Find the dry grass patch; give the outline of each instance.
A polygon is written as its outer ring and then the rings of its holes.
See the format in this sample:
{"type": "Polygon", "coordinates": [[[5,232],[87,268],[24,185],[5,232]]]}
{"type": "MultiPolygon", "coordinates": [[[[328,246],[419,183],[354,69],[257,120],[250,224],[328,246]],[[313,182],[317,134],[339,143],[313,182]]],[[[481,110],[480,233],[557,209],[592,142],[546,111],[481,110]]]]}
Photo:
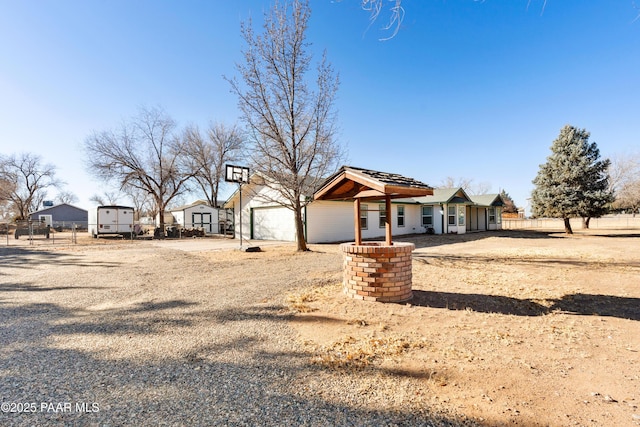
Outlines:
{"type": "Polygon", "coordinates": [[[640,408],[640,356],[640,239],[635,231],[628,234],[568,237],[541,233],[480,233],[468,236],[430,236],[417,238],[413,266],[414,299],[407,304],[387,304],[356,301],[343,296],[339,285],[323,288],[329,292],[317,293],[306,289],[310,298],[303,303],[314,309],[313,315],[298,314],[292,319],[302,341],[312,354],[311,363],[329,371],[363,371],[367,374],[383,373],[408,381],[405,391],[424,390],[425,404],[436,402],[492,425],[639,425],[640,408]]]}
{"type": "Polygon", "coordinates": [[[389,336],[379,337],[370,337],[366,338],[360,337],[346,336],[339,340],[328,346],[321,346],[315,349],[317,355],[312,358],[312,363],[330,369],[363,369],[377,362],[389,357],[402,355],[414,349],[425,348],[427,345],[426,339],[417,339],[413,337],[398,335],[394,334],[389,336]]]}

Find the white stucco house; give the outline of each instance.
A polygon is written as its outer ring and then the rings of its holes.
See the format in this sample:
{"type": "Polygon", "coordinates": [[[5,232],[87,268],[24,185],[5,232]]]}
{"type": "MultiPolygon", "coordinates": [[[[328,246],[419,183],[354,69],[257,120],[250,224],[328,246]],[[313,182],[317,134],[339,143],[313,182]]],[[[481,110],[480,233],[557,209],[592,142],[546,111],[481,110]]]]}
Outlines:
{"type": "MultiPolygon", "coordinates": [[[[392,234],[395,236],[420,233],[446,234],[451,233],[461,234],[470,231],[495,230],[501,227],[502,198],[497,194],[469,197],[462,188],[457,189],[435,189],[432,196],[395,199],[391,201],[392,234]]],[[[253,175],[250,183],[242,186],[242,204],[240,204],[240,195],[237,190],[225,203],[224,208],[233,208],[236,238],[239,238],[240,217],[242,217],[242,239],[295,241],[295,226],[293,210],[283,206],[284,202],[273,189],[260,184],[260,178],[253,175]]],[[[352,201],[334,201],[316,200],[309,203],[302,209],[307,243],[324,243],[350,241],[355,238],[354,223],[354,209],[352,201]]],[[[385,204],[383,200],[361,202],[360,225],[363,239],[383,238],[385,234],[385,204]]],[[[304,196],[307,201],[312,200],[312,195],[304,196]]],[[[359,168],[351,168],[356,170],[367,171],[359,168]]]]}
{"type": "Polygon", "coordinates": [[[431,227],[433,234],[462,234],[473,231],[484,231],[501,229],[501,213],[504,202],[499,194],[490,194],[475,196],[470,196],[461,188],[443,188],[434,190],[434,195],[416,198],[395,200],[396,203],[418,204],[420,211],[420,224],[425,230],[431,227]]]}

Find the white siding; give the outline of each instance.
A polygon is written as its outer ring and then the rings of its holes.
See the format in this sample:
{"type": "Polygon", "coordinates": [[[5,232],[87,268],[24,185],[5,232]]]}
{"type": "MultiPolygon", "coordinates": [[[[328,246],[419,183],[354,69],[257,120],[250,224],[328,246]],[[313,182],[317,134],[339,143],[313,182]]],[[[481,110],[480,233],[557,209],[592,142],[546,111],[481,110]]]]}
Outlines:
{"type": "MultiPolygon", "coordinates": [[[[320,243],[350,241],[355,240],[354,209],[354,202],[348,201],[313,201],[307,208],[307,242],[312,243],[320,243]]],[[[408,204],[402,204],[405,208],[405,227],[397,227],[397,204],[392,203],[391,207],[392,215],[392,235],[397,236],[405,234],[424,233],[425,229],[421,226],[421,216],[420,205],[408,204]]],[[[385,239],[385,227],[379,227],[379,201],[361,202],[368,207],[368,227],[361,230],[363,239],[385,239]]]]}
{"type": "Polygon", "coordinates": [[[175,222],[179,224],[180,226],[185,227],[185,218],[184,211],[174,211],[172,212],[171,212],[174,218],[175,222]]]}
{"type": "Polygon", "coordinates": [[[444,230],[443,231],[444,220],[445,222],[443,208],[438,204],[433,205],[433,216],[434,234],[443,234],[444,230]]]}
{"type": "Polygon", "coordinates": [[[466,233],[466,223],[468,220],[466,213],[466,206],[461,204],[444,204],[443,214],[444,216],[444,225],[445,229],[444,233],[453,233],[462,234],[466,233]],[[455,207],[455,220],[453,225],[449,225],[449,207],[455,207]],[[464,212],[465,222],[463,225],[459,225],[458,220],[461,212],[464,212]]]}
{"type": "Polygon", "coordinates": [[[398,230],[399,234],[410,234],[423,233],[427,231],[421,224],[421,205],[409,204],[405,205],[405,227],[398,230]]]}

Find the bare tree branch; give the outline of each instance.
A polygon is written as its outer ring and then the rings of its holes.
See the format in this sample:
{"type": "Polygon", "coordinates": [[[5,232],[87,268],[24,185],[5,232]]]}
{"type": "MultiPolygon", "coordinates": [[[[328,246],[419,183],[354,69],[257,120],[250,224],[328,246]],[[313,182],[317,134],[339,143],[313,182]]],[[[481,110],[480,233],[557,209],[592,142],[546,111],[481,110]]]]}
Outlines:
{"type": "Polygon", "coordinates": [[[61,204],[73,204],[78,202],[78,197],[73,192],[65,190],[58,193],[56,197],[56,201],[61,204]]]}
{"type": "Polygon", "coordinates": [[[294,211],[298,250],[306,250],[302,212],[303,206],[309,202],[306,198],[324,178],[336,170],[343,156],[342,148],[336,141],[336,133],[334,103],[339,81],[337,76],[324,55],[317,67],[317,76],[313,90],[307,77],[311,64],[311,56],[307,51],[309,45],[305,35],[311,11],[307,1],[295,0],[282,6],[277,2],[269,14],[265,15],[264,33],[258,36],[254,33],[250,22],[241,24],[241,32],[247,46],[244,52],[244,62],[235,66],[242,80],[242,85],[236,78],[228,79],[232,91],[238,98],[238,103],[248,130],[248,136],[253,148],[250,160],[253,168],[261,177],[263,184],[274,190],[278,196],[270,199],[294,211]]]}
{"type": "Polygon", "coordinates": [[[615,195],[614,208],[620,210],[628,210],[635,214],[640,212],[640,152],[634,153],[626,153],[622,155],[613,156],[611,160],[611,164],[609,168],[610,184],[610,189],[615,195]]]}
{"type": "MultiPolygon", "coordinates": [[[[148,194],[153,200],[157,212],[163,213],[168,205],[187,186],[187,181],[193,177],[193,172],[184,169],[179,159],[185,152],[185,146],[177,135],[175,121],[159,108],[142,108],[137,116],[127,123],[123,123],[118,129],[99,132],[95,132],[86,139],[85,144],[87,155],[89,172],[104,181],[117,183],[122,191],[138,191],[148,194]]],[[[160,227],[164,229],[164,215],[160,214],[160,227]]]]}
{"type": "Polygon", "coordinates": [[[0,200],[5,200],[10,204],[10,208],[14,213],[16,219],[27,219],[29,214],[37,209],[46,196],[48,188],[57,187],[63,184],[55,177],[56,167],[50,164],[42,164],[41,156],[31,153],[22,153],[0,158],[0,181],[7,184],[0,186],[0,200]]]}
{"type": "Polygon", "coordinates": [[[219,190],[224,181],[224,167],[226,163],[234,163],[243,157],[245,140],[243,133],[237,125],[229,126],[219,123],[211,122],[205,136],[203,136],[197,126],[190,126],[186,128],[184,133],[185,153],[183,160],[186,164],[186,168],[194,173],[194,178],[210,206],[218,207],[218,198],[219,190]]]}

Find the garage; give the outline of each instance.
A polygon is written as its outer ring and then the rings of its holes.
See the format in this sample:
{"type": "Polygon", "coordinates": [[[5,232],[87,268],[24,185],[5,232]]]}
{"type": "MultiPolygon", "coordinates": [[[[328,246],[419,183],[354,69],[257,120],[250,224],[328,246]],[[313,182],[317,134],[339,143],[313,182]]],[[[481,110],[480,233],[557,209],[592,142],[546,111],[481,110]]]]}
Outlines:
{"type": "Polygon", "coordinates": [[[295,224],[293,211],[283,207],[260,207],[251,209],[251,239],[260,240],[272,240],[295,241],[295,224]]]}

